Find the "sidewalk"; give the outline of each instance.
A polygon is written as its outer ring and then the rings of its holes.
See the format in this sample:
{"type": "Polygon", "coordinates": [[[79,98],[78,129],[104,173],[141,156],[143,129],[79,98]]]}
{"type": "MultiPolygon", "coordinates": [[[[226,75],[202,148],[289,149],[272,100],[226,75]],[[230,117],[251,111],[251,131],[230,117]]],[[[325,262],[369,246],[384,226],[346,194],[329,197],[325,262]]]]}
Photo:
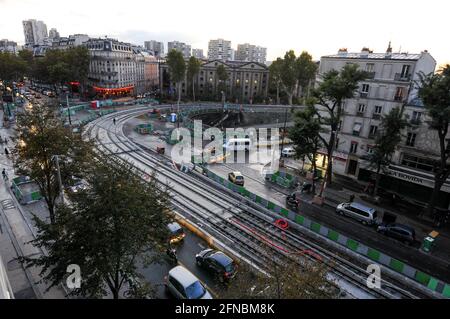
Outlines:
{"type": "MultiPolygon", "coordinates": [[[[7,270],[10,282],[16,298],[61,299],[65,299],[65,291],[60,287],[54,287],[46,292],[48,285],[41,282],[40,268],[34,267],[24,269],[20,263],[15,259],[19,256],[40,256],[44,251],[28,243],[34,239],[36,230],[26,217],[25,209],[20,205],[11,190],[11,181],[14,176],[14,170],[12,160],[6,157],[4,150],[5,145],[3,145],[0,156],[1,169],[5,168],[8,174],[9,180],[0,183],[1,222],[8,231],[9,239],[6,237],[7,233],[3,230],[0,242],[0,252],[5,263],[8,264],[7,270]]],[[[10,138],[16,134],[14,128],[0,128],[1,138],[8,137],[8,149],[14,147],[10,138]]]]}

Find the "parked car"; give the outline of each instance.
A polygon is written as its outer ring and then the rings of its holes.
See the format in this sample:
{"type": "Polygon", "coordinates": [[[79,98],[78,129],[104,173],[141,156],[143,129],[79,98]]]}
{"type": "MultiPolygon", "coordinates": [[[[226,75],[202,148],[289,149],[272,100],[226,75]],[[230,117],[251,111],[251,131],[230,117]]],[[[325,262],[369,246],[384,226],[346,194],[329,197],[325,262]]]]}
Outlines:
{"type": "Polygon", "coordinates": [[[336,213],[346,216],[350,217],[361,222],[365,225],[372,225],[376,223],[377,219],[377,211],[373,208],[368,207],[362,204],[354,202],[349,203],[342,203],[338,205],[336,209],[336,213]]]}
{"type": "Polygon", "coordinates": [[[233,183],[237,185],[244,186],[244,177],[240,172],[236,171],[228,174],[228,180],[233,183]]]}
{"type": "Polygon", "coordinates": [[[404,242],[409,245],[415,243],[416,241],[415,234],[415,230],[411,227],[407,225],[396,223],[392,223],[390,224],[381,225],[377,228],[377,232],[404,242]]]}
{"type": "Polygon", "coordinates": [[[167,227],[169,231],[170,235],[169,236],[169,242],[170,244],[174,244],[180,242],[184,239],[185,235],[185,233],[183,229],[177,222],[174,222],[169,224],[168,223],[167,227]]]}
{"type": "Polygon", "coordinates": [[[68,191],[72,193],[76,193],[87,189],[88,188],[88,184],[85,180],[76,178],[78,179],[75,179],[73,185],[68,187],[68,191]]]}
{"type": "Polygon", "coordinates": [[[175,298],[180,299],[213,299],[211,295],[197,277],[196,277],[188,270],[182,266],[176,266],[170,270],[168,274],[165,279],[165,283],[167,288],[175,298]]]}
{"type": "Polygon", "coordinates": [[[295,151],[293,147],[287,147],[282,150],[282,156],[285,157],[290,157],[294,156],[296,152],[295,151]]]}
{"type": "Polygon", "coordinates": [[[237,269],[236,265],[232,258],[223,253],[223,252],[211,249],[206,249],[196,254],[196,262],[198,266],[204,268],[212,273],[217,276],[220,282],[224,282],[230,280],[236,275],[237,269]]]}

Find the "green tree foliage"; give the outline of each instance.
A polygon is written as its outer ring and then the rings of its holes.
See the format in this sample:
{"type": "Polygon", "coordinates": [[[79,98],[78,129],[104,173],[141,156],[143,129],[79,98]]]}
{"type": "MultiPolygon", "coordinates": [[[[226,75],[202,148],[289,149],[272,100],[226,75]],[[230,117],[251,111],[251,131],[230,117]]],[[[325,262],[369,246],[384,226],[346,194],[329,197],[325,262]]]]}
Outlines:
{"type": "Polygon", "coordinates": [[[72,175],[77,175],[84,165],[86,157],[88,154],[88,146],[82,141],[80,136],[71,132],[69,128],[63,126],[61,119],[56,116],[53,110],[46,106],[38,105],[34,105],[32,109],[18,115],[17,120],[17,129],[19,137],[14,152],[16,154],[15,165],[18,174],[28,176],[37,183],[49,209],[50,215],[50,219],[53,224],[56,221],[55,210],[56,201],[60,193],[60,187],[58,181],[56,164],[54,156],[58,155],[60,159],[60,168],[62,180],[66,181],[70,179],[72,175]]]}
{"type": "Polygon", "coordinates": [[[286,53],[281,64],[281,70],[282,86],[288,97],[288,104],[292,106],[292,99],[297,85],[298,79],[298,71],[297,60],[294,52],[295,51],[291,50],[286,53]]]}
{"type": "Polygon", "coordinates": [[[7,52],[0,52],[0,80],[10,83],[16,81],[20,80],[26,73],[27,69],[27,65],[25,61],[17,55],[7,52]]]}
{"type": "MultiPolygon", "coordinates": [[[[304,159],[306,157],[311,162],[313,175],[316,176],[317,169],[316,168],[316,161],[318,150],[321,148],[322,144],[320,137],[320,133],[322,129],[319,119],[317,117],[313,106],[309,106],[305,109],[295,113],[295,124],[289,131],[289,137],[293,142],[296,153],[295,157],[304,159]]],[[[313,187],[313,194],[315,191],[314,177],[312,181],[313,187]]]]}
{"type": "Polygon", "coordinates": [[[266,266],[264,270],[267,274],[263,274],[252,269],[246,264],[240,264],[238,273],[225,292],[223,298],[232,299],[324,299],[338,298],[339,293],[339,289],[331,282],[326,278],[328,270],[326,265],[315,262],[304,260],[300,261],[300,257],[294,256],[282,260],[273,253],[269,253],[266,266]]]}
{"type": "Polygon", "coordinates": [[[282,67],[283,61],[281,58],[277,58],[277,60],[272,63],[269,67],[269,72],[270,84],[275,87],[276,91],[276,104],[279,105],[280,103],[280,90],[282,83],[282,67]]]}
{"type": "Polygon", "coordinates": [[[305,97],[305,90],[310,88],[311,82],[315,78],[318,66],[312,59],[312,57],[307,51],[303,51],[297,59],[298,84],[301,89],[302,96],[305,97]]]}
{"type": "MultiPolygon", "coordinates": [[[[144,181],[132,165],[108,156],[99,155],[85,172],[85,178],[89,186],[84,190],[70,196],[72,205],[60,207],[57,222],[53,224],[49,224],[35,217],[39,232],[34,244],[47,249],[49,256],[42,256],[38,259],[26,258],[27,265],[42,267],[42,277],[51,287],[65,282],[67,266],[73,264],[79,265],[81,270],[81,288],[72,290],[71,294],[94,298],[111,295],[116,299],[128,288],[134,291],[135,285],[130,286],[128,282],[143,281],[137,267],[140,263],[147,265],[163,252],[166,247],[168,235],[167,225],[172,218],[168,213],[169,198],[166,189],[160,186],[155,178],[151,177],[150,181],[144,181]]],[[[138,297],[145,296],[141,293],[138,297]]]]}
{"type": "Polygon", "coordinates": [[[177,87],[178,97],[177,105],[179,111],[179,105],[181,97],[181,82],[184,80],[186,71],[186,64],[182,53],[174,49],[168,53],[167,58],[167,63],[169,68],[170,78],[172,82],[176,83],[177,87]]]}
{"type": "Polygon", "coordinates": [[[378,129],[375,141],[375,146],[372,153],[369,158],[372,165],[376,167],[376,177],[375,186],[373,190],[373,195],[377,195],[380,177],[380,171],[390,164],[392,154],[393,154],[402,137],[401,132],[408,125],[403,115],[403,111],[399,108],[394,108],[386,115],[382,119],[380,128],[378,129]]]}
{"type": "Polygon", "coordinates": [[[430,120],[429,125],[430,129],[436,131],[439,139],[439,160],[435,161],[433,170],[434,176],[434,189],[427,208],[428,214],[431,214],[436,206],[440,189],[450,175],[450,152],[446,142],[450,119],[450,65],[446,65],[438,73],[428,75],[420,74],[420,79],[418,83],[419,89],[419,96],[423,102],[430,120]]]}
{"type": "Polygon", "coordinates": [[[199,73],[201,65],[201,61],[193,56],[189,58],[187,69],[187,77],[190,79],[192,87],[192,91],[193,101],[195,101],[195,79],[199,73]]]}
{"type": "Polygon", "coordinates": [[[330,135],[328,139],[321,136],[322,143],[327,149],[327,155],[328,163],[326,175],[327,184],[331,184],[332,180],[332,158],[336,142],[337,133],[343,110],[343,100],[353,98],[359,82],[367,78],[367,73],[358,69],[358,65],[354,64],[347,64],[340,71],[332,70],[324,74],[321,82],[317,88],[313,91],[313,98],[308,102],[319,105],[321,108],[316,107],[315,110],[321,124],[328,128],[330,135]],[[322,110],[325,114],[321,114],[322,110]]]}

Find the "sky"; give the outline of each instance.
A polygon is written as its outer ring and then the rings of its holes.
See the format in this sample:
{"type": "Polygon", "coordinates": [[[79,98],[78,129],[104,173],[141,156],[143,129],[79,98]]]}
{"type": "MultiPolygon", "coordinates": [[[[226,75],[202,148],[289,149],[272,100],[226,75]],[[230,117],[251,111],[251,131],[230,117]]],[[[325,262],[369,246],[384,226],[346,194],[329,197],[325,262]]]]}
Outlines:
{"type": "Polygon", "coordinates": [[[418,53],[427,49],[440,65],[450,62],[450,42],[447,37],[450,30],[450,19],[446,18],[450,8],[450,0],[369,0],[225,0],[81,0],[0,0],[0,39],[8,39],[23,44],[24,40],[22,21],[28,19],[43,20],[49,29],[56,28],[62,37],[77,33],[87,34],[92,37],[106,36],[142,45],[145,40],[156,40],[164,42],[167,51],[167,41],[177,40],[191,44],[192,48],[204,49],[206,55],[209,39],[223,38],[232,41],[232,47],[236,49],[238,43],[249,43],[266,47],[268,61],[283,56],[286,51],[292,49],[298,54],[306,49],[317,61],[322,55],[335,54],[341,47],[357,53],[363,47],[368,47],[376,52],[384,52],[391,40],[394,52],[418,53]]]}

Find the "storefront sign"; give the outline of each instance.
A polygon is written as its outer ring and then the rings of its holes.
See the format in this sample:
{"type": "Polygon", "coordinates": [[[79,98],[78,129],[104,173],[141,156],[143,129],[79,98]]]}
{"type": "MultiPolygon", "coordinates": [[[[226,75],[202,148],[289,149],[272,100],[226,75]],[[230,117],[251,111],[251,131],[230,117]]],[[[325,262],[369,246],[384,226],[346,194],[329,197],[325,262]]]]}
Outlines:
{"type": "MultiPolygon", "coordinates": [[[[417,176],[398,171],[387,169],[385,173],[386,175],[394,177],[403,180],[431,188],[435,187],[434,186],[434,181],[429,179],[425,179],[419,176],[417,176]]],[[[450,187],[444,184],[440,190],[445,192],[450,193],[450,187]]]]}

